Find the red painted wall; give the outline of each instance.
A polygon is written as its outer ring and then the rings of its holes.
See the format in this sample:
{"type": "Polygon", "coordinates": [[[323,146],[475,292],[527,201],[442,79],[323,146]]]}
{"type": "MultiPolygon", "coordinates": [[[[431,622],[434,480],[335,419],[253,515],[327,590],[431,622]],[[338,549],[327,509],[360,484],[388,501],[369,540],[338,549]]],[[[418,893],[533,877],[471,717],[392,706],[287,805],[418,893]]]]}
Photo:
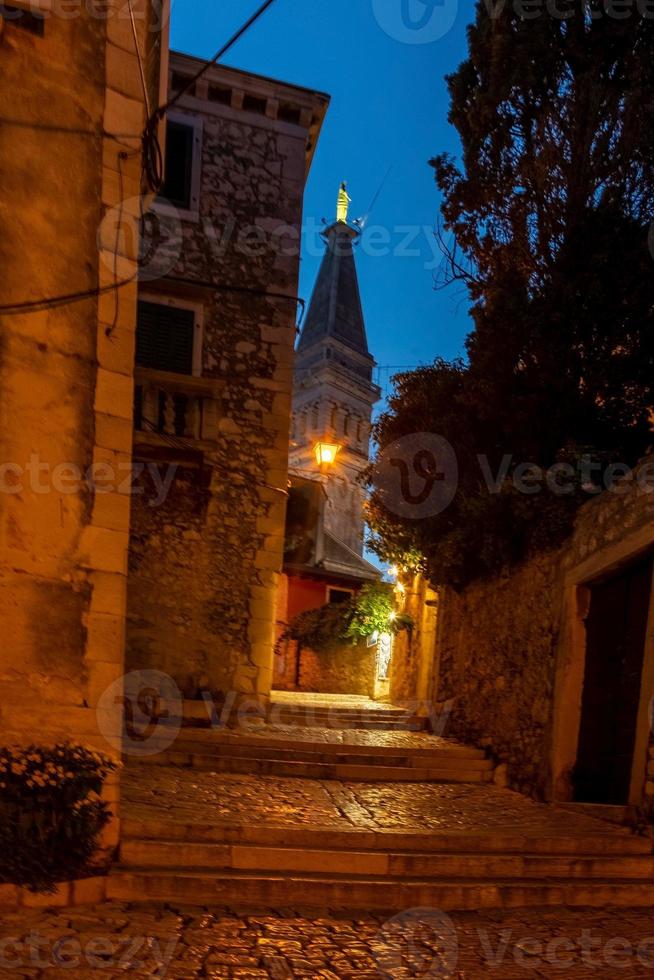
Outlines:
{"type": "Polygon", "coordinates": [[[293,576],[288,576],[288,590],[287,621],[304,611],[318,608],[327,602],[327,586],[325,582],[293,576]]]}

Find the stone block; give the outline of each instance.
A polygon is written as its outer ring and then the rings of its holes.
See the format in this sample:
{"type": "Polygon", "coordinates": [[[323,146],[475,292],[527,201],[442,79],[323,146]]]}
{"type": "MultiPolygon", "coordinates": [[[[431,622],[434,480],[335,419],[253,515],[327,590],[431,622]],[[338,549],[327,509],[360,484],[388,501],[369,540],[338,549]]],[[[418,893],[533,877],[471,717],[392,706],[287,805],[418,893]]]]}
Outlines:
{"type": "Polygon", "coordinates": [[[83,532],[80,544],[80,566],[94,570],[127,575],[127,563],[128,533],[97,527],[89,526],[83,532]]]}
{"type": "Polygon", "coordinates": [[[127,295],[104,294],[103,298],[110,295],[113,303],[118,299],[118,315],[115,329],[113,329],[115,310],[115,305],[108,310],[107,303],[103,304],[103,315],[106,319],[99,322],[97,354],[99,366],[108,371],[133,377],[134,367],[135,345],[135,313],[134,308],[130,303],[127,295]]]}
{"type": "Polygon", "coordinates": [[[133,428],[131,420],[96,412],[95,427],[95,440],[98,447],[122,453],[131,455],[133,439],[133,428]]]}
{"type": "Polygon", "coordinates": [[[95,526],[121,531],[128,531],[131,499],[129,495],[118,493],[96,493],[92,514],[92,521],[95,526]]]}
{"type": "Polygon", "coordinates": [[[56,886],[54,893],[33,893],[26,889],[22,890],[22,903],[25,908],[39,909],[56,908],[63,908],[70,904],[72,891],[72,882],[65,882],[56,886]]]}
{"type": "Polygon", "coordinates": [[[138,61],[135,51],[133,41],[131,51],[109,41],[106,46],[106,78],[108,86],[113,90],[131,100],[142,101],[143,94],[138,61]]]}
{"type": "Polygon", "coordinates": [[[119,617],[124,617],[126,608],[127,590],[127,578],[122,575],[99,572],[92,572],[89,577],[92,588],[90,614],[107,614],[119,617]]]}
{"type": "Polygon", "coordinates": [[[106,877],[98,876],[79,880],[72,883],[72,904],[76,906],[99,904],[105,901],[106,893],[106,877]]]}
{"type": "MultiPolygon", "coordinates": [[[[122,663],[93,662],[89,667],[88,698],[89,703],[92,708],[96,706],[109,687],[115,683],[123,674],[124,669],[122,663]]],[[[116,707],[116,712],[118,715],[118,707],[116,707]]]]}
{"type": "Polygon", "coordinates": [[[97,373],[97,378],[95,398],[95,412],[124,419],[131,422],[133,417],[133,409],[134,387],[133,378],[111,371],[100,368],[97,373]]]}
{"type": "Polygon", "coordinates": [[[93,612],[87,618],[87,639],[86,660],[90,662],[102,662],[108,664],[122,665],[124,660],[124,642],[125,620],[122,615],[98,613],[93,612]]]}
{"type": "Polygon", "coordinates": [[[105,100],[104,117],[104,127],[106,132],[122,139],[126,138],[140,140],[144,124],[144,109],[142,99],[130,98],[111,88],[107,88],[105,100]]]}

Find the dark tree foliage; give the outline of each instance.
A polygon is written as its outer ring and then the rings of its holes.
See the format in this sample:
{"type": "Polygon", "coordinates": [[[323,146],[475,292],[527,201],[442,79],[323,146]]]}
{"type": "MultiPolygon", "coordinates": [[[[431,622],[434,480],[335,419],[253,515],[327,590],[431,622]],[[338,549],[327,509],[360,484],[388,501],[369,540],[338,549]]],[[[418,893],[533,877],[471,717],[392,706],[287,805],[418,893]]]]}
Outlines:
{"type": "Polygon", "coordinates": [[[373,494],[370,511],[375,547],[384,557],[414,550],[423,555],[432,580],[458,585],[523,556],[531,547],[557,543],[569,530],[575,508],[585,497],[580,475],[574,493],[526,495],[516,491],[511,477],[516,465],[529,461],[547,468],[560,461],[576,463],[583,454],[632,464],[650,447],[649,411],[654,402],[654,263],[649,225],[654,217],[654,20],[644,18],[635,3],[627,16],[617,20],[602,2],[559,2],[558,10],[571,16],[550,16],[543,7],[538,16],[522,20],[511,3],[493,5],[488,1],[477,4],[476,23],[468,29],[469,57],[448,80],[451,99],[450,119],[463,143],[461,165],[444,154],[432,161],[443,202],[443,223],[457,243],[448,253],[447,282],[464,281],[470,296],[474,329],[467,341],[467,362],[437,364],[400,378],[388,411],[379,421],[375,435],[382,448],[404,434],[429,429],[447,438],[458,453],[461,486],[453,504],[444,514],[412,523],[384,510],[373,494]],[[480,473],[480,453],[494,474],[508,454],[513,462],[498,493],[490,493],[480,473]]]}

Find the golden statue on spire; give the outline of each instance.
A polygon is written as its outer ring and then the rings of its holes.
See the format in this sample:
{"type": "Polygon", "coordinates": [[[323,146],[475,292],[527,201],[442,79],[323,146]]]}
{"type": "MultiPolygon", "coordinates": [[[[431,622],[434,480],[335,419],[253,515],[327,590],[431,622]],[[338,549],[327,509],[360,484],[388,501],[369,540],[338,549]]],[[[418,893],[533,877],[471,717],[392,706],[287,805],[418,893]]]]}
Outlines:
{"type": "Polygon", "coordinates": [[[349,205],[351,203],[351,199],[347,192],[347,187],[346,182],[342,182],[339,191],[337,203],[337,222],[347,224],[349,205]]]}

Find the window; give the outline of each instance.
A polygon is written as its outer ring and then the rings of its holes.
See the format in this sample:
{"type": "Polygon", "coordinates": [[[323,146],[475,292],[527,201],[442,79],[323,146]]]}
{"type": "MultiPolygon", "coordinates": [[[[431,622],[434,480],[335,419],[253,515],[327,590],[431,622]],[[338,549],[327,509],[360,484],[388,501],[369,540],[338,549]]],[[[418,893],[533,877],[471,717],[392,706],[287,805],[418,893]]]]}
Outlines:
{"type": "Polygon", "coordinates": [[[136,364],[156,370],[193,375],[194,357],[194,338],[196,323],[194,310],[139,300],[136,337],[136,364]]]}
{"type": "Polygon", "coordinates": [[[171,205],[175,208],[188,213],[186,217],[197,218],[199,214],[199,201],[201,170],[202,138],[202,121],[198,118],[177,114],[170,114],[166,125],[166,144],[165,177],[158,204],[162,206],[171,205]]]}
{"type": "Polygon", "coordinates": [[[193,151],[193,127],[169,121],[167,128],[166,149],[166,164],[165,179],[162,194],[169,202],[189,211],[191,203],[191,194],[193,151]]]}
{"type": "Polygon", "coordinates": [[[209,86],[208,93],[208,97],[210,101],[231,107],[232,95],[232,89],[219,86],[209,86]]]}
{"type": "Polygon", "coordinates": [[[349,601],[354,594],[353,590],[342,589],[340,588],[328,587],[328,603],[343,603],[349,601]]]}
{"type": "Polygon", "coordinates": [[[243,101],[243,109],[246,111],[262,115],[266,115],[267,107],[267,101],[265,98],[261,98],[245,94],[243,101]]]}
{"type": "Polygon", "coordinates": [[[300,125],[301,110],[296,107],[282,104],[279,108],[278,115],[278,120],[296,125],[300,125]]]}
{"type": "MultiPolygon", "coordinates": [[[[186,76],[177,72],[172,72],[171,87],[174,93],[178,93],[184,90],[191,80],[192,76],[186,76]]],[[[194,96],[196,93],[195,84],[185,91],[185,95],[194,96]]]]}

